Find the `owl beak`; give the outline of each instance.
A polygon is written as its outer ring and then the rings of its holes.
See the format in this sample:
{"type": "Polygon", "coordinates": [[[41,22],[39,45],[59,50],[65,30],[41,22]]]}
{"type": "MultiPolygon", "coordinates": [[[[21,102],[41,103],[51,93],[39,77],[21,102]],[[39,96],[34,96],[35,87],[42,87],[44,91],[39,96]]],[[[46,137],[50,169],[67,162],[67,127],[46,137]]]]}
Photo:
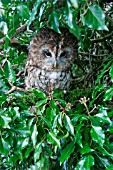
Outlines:
{"type": "Polygon", "coordinates": [[[53,65],[54,68],[57,68],[58,66],[58,61],[55,60],[54,64],[53,65]]]}

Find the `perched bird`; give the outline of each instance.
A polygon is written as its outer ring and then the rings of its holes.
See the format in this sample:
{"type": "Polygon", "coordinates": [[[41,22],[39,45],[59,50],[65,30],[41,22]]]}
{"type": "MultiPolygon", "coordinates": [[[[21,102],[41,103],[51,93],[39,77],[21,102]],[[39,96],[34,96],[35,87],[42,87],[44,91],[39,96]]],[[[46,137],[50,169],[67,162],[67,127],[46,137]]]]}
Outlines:
{"type": "Polygon", "coordinates": [[[26,88],[27,90],[33,88],[39,89],[48,92],[54,89],[59,89],[68,90],[70,86],[70,84],[72,77],[72,65],[76,57],[77,47],[77,38],[68,31],[68,29],[61,29],[61,34],[57,33],[54,31],[48,28],[44,28],[38,32],[33,38],[30,43],[29,50],[28,58],[27,60],[25,72],[26,72],[25,81],[26,88]]]}

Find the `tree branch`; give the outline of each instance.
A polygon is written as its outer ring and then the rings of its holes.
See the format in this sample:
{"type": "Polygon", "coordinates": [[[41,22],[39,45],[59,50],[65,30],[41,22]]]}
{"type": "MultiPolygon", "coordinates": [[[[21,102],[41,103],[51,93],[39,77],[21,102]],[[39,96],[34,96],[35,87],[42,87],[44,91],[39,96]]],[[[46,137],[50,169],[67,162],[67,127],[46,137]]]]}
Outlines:
{"type": "MultiPolygon", "coordinates": [[[[15,33],[14,34],[11,38],[12,43],[13,42],[13,38],[17,35],[24,31],[26,29],[27,25],[28,24],[25,24],[21,26],[22,27],[17,28],[15,33]]],[[[1,40],[0,38],[0,45],[4,43],[6,38],[4,36],[1,40]]]]}
{"type": "Polygon", "coordinates": [[[91,39],[91,41],[92,43],[101,42],[109,38],[113,35],[113,30],[112,32],[104,37],[103,37],[96,39],[91,39]]]}
{"type": "Polygon", "coordinates": [[[18,91],[23,92],[27,94],[29,94],[29,92],[23,88],[21,88],[14,86],[10,81],[9,83],[11,87],[11,89],[7,92],[6,93],[6,94],[10,94],[15,91],[18,91]]]}

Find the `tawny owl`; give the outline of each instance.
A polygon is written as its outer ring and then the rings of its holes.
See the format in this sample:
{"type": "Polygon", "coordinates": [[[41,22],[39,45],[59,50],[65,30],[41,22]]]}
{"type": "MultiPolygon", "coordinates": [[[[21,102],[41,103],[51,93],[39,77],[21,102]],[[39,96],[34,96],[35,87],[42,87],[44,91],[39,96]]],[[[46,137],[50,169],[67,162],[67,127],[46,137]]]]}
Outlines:
{"type": "Polygon", "coordinates": [[[52,30],[48,28],[43,28],[32,40],[29,47],[29,54],[26,66],[26,75],[25,79],[26,89],[29,89],[34,88],[42,90],[48,92],[54,89],[60,89],[67,90],[69,89],[72,76],[71,67],[72,69],[72,64],[76,56],[77,46],[77,38],[73,35],[66,29],[61,29],[61,34],[59,34],[52,30]]]}

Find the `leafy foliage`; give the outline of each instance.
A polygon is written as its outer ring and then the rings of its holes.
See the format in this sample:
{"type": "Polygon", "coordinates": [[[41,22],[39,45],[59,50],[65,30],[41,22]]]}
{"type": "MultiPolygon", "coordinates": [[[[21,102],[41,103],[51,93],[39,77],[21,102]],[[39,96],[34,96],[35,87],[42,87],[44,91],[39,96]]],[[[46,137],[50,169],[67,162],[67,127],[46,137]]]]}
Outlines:
{"type": "Polygon", "coordinates": [[[109,170],[113,169],[113,95],[113,30],[113,3],[107,0],[103,2],[102,0],[97,1],[83,0],[52,0],[48,1],[38,0],[23,1],[17,0],[11,2],[11,0],[1,0],[0,5],[0,169],[19,169],[34,170],[41,169],[45,170],[52,169],[87,170],[102,169],[109,170]],[[32,36],[43,27],[47,26],[59,33],[61,27],[66,28],[78,39],[78,55],[73,64],[73,75],[75,75],[74,79],[72,82],[72,87],[70,91],[66,93],[59,90],[55,90],[47,95],[43,92],[35,89],[26,92],[24,85],[24,71],[27,54],[27,48],[32,36]]]}

